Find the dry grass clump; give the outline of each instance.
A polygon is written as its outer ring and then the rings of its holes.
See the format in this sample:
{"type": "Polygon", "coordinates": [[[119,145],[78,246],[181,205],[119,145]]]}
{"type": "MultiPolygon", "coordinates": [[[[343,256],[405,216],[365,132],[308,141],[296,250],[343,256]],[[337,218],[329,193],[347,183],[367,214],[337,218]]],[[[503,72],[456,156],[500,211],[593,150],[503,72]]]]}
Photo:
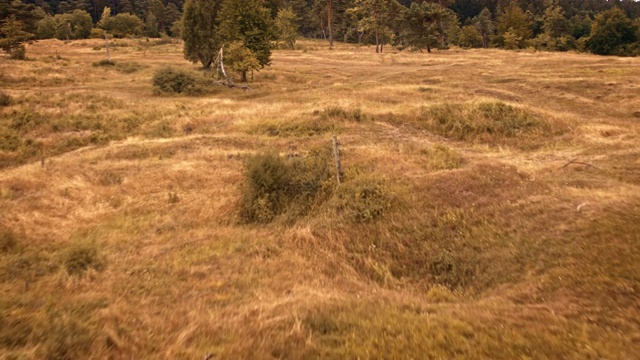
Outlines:
{"type": "Polygon", "coordinates": [[[12,251],[17,248],[18,244],[18,239],[14,232],[10,229],[0,226],[0,253],[7,253],[12,251]]]}
{"type": "Polygon", "coordinates": [[[211,81],[195,73],[188,71],[171,67],[164,67],[159,69],[154,73],[152,81],[155,94],[173,94],[196,95],[200,95],[211,91],[211,81]]]}
{"type": "Polygon", "coordinates": [[[296,119],[276,120],[263,120],[249,127],[248,132],[252,134],[264,134],[269,136],[286,137],[306,137],[323,135],[329,133],[338,133],[341,129],[340,125],[335,121],[328,119],[324,119],[317,117],[309,118],[305,116],[296,119]]]}
{"type": "Polygon", "coordinates": [[[66,252],[64,258],[64,264],[65,268],[70,275],[81,275],[89,269],[100,270],[104,268],[105,264],[104,260],[101,256],[96,245],[87,243],[79,243],[70,247],[66,252]]]}
{"type": "Polygon", "coordinates": [[[338,186],[329,204],[339,218],[343,218],[356,223],[364,223],[374,221],[383,216],[392,206],[394,199],[394,195],[384,181],[378,177],[361,175],[353,179],[349,179],[338,186]]]}
{"type": "Polygon", "coordinates": [[[331,152],[320,148],[303,157],[284,158],[274,153],[262,153],[247,158],[245,162],[245,180],[242,190],[243,194],[240,209],[240,216],[242,220],[251,223],[268,223],[281,214],[288,213],[288,217],[293,220],[306,214],[325,200],[330,193],[333,182],[331,163],[331,152]]]}
{"type": "Polygon", "coordinates": [[[347,110],[339,106],[327,107],[323,112],[316,111],[315,113],[320,115],[322,119],[333,119],[345,121],[352,121],[359,122],[366,121],[369,117],[359,108],[347,110]]]}
{"type": "Polygon", "coordinates": [[[430,148],[421,150],[421,154],[423,154],[425,158],[424,162],[425,162],[427,168],[431,170],[451,170],[461,168],[464,163],[464,159],[459,152],[449,147],[438,144],[430,148]]]}
{"type": "MultiPolygon", "coordinates": [[[[563,125],[534,114],[523,108],[511,105],[498,101],[493,102],[449,103],[438,104],[423,108],[417,118],[408,120],[413,124],[442,136],[456,140],[483,143],[493,145],[506,145],[521,149],[531,149],[538,148],[557,136],[563,134],[566,130],[563,125]]],[[[395,120],[392,115],[390,121],[407,121],[405,118],[395,120]]]]}
{"type": "Polygon", "coordinates": [[[8,94],[3,91],[0,91],[0,108],[10,106],[12,103],[12,97],[8,94]]]}

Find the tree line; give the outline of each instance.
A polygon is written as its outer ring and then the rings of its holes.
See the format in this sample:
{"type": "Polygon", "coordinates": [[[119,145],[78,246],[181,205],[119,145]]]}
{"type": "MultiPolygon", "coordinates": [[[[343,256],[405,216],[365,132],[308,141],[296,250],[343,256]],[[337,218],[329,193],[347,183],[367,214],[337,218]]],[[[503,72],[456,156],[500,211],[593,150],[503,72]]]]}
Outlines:
{"type": "MultiPolygon", "coordinates": [[[[557,51],[580,50],[605,55],[638,55],[640,51],[640,2],[631,0],[400,0],[256,0],[248,3],[260,14],[252,14],[247,10],[237,9],[236,13],[221,9],[231,7],[230,2],[242,7],[245,1],[204,0],[200,1],[168,0],[0,0],[0,47],[18,58],[24,55],[24,42],[35,39],[55,38],[67,40],[91,37],[103,37],[105,32],[113,36],[181,37],[185,39],[185,56],[191,60],[203,55],[193,55],[194,48],[226,44],[237,50],[236,55],[244,52],[245,67],[252,68],[268,65],[265,55],[275,42],[293,48],[296,36],[326,39],[331,46],[334,40],[352,43],[374,44],[377,52],[384,51],[386,46],[430,52],[433,48],[445,49],[451,46],[487,48],[492,47],[509,49],[532,48],[557,51]],[[206,25],[196,22],[190,14],[209,18],[206,25]],[[193,28],[204,25],[207,32],[194,35],[193,28]]],[[[200,61],[207,67],[213,59],[200,61]]]]}

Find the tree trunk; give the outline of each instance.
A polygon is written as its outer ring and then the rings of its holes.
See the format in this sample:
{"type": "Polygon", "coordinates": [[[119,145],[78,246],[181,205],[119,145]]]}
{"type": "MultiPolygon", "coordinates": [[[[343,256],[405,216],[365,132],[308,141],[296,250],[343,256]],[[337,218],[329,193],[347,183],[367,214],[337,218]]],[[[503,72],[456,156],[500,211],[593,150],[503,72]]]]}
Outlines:
{"type": "Polygon", "coordinates": [[[329,40],[330,46],[332,49],[333,45],[333,39],[331,23],[332,4],[332,0],[327,0],[327,12],[328,16],[327,25],[329,36],[329,40]]]}
{"type": "Polygon", "coordinates": [[[376,49],[376,53],[377,53],[381,52],[379,50],[379,38],[378,31],[376,28],[375,33],[376,49]]]}

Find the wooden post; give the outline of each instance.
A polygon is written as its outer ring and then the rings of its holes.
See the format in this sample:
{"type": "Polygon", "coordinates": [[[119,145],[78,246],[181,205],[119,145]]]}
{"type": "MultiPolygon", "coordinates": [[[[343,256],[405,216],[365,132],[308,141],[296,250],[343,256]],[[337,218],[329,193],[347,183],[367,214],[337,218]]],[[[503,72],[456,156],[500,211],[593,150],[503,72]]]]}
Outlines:
{"type": "MultiPolygon", "coordinates": [[[[106,46],[107,62],[111,62],[110,51],[109,45],[108,36],[107,32],[105,30],[105,40],[106,46]]],[[[146,49],[145,52],[146,54],[146,49]]]]}
{"type": "Polygon", "coordinates": [[[337,184],[339,185],[340,184],[341,172],[342,174],[341,167],[339,149],[339,142],[336,136],[334,134],[333,139],[333,149],[335,160],[336,172],[336,176],[337,184]]]}

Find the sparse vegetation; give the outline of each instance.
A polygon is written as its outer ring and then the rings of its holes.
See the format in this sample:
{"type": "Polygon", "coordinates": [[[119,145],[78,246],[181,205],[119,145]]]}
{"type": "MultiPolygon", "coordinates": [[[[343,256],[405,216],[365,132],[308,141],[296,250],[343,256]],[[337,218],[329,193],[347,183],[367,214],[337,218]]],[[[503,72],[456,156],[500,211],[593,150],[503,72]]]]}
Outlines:
{"type": "Polygon", "coordinates": [[[205,80],[196,74],[183,70],[170,67],[165,67],[156,71],[153,77],[153,81],[154,91],[157,93],[196,95],[201,94],[205,92],[205,80]]]}
{"type": "Polygon", "coordinates": [[[101,270],[105,266],[104,261],[101,257],[97,247],[95,244],[83,243],[73,245],[67,251],[64,258],[64,266],[69,275],[83,275],[88,269],[101,270]]]}
{"type": "MultiPolygon", "coordinates": [[[[40,40],[27,46],[29,61],[17,62],[0,56],[1,91],[11,96],[10,105],[0,108],[0,319],[0,358],[289,358],[597,358],[632,359],[640,352],[637,297],[640,271],[639,127],[637,102],[640,64],[632,59],[608,60],[589,54],[473,49],[437,50],[439,37],[431,55],[405,50],[373,57],[375,39],[365,32],[361,47],[336,41],[330,55],[325,41],[297,39],[296,50],[273,50],[272,65],[255,76],[248,91],[212,85],[209,76],[184,60],[181,43],[169,43],[140,49],[140,40],[120,40],[110,49],[115,66],[91,67],[104,57],[104,38],[73,41],[40,40]],[[193,96],[156,96],[152,76],[168,66],[186,73],[207,91],[193,96]],[[332,135],[339,139],[343,175],[337,185],[332,135]]],[[[493,41],[487,18],[472,18],[464,24],[476,27],[484,43],[493,41]]],[[[557,11],[548,12],[557,22],[543,28],[552,38],[567,31],[557,11]]],[[[160,32],[168,26],[155,11],[160,32]]],[[[343,31],[334,21],[334,36],[343,31]]],[[[580,15],[570,24],[583,24],[580,15]]],[[[303,21],[301,32],[312,26],[303,21]]]]}
{"type": "Polygon", "coordinates": [[[303,157],[284,158],[274,153],[259,154],[248,158],[245,164],[245,182],[243,188],[243,197],[240,210],[240,216],[244,221],[252,223],[269,223],[277,216],[287,212],[290,219],[294,220],[306,214],[325,200],[331,191],[332,179],[330,164],[330,153],[320,150],[316,150],[303,157]]]}
{"type": "Polygon", "coordinates": [[[12,103],[12,99],[10,95],[2,91],[0,91],[0,108],[10,106],[12,103]]]}

